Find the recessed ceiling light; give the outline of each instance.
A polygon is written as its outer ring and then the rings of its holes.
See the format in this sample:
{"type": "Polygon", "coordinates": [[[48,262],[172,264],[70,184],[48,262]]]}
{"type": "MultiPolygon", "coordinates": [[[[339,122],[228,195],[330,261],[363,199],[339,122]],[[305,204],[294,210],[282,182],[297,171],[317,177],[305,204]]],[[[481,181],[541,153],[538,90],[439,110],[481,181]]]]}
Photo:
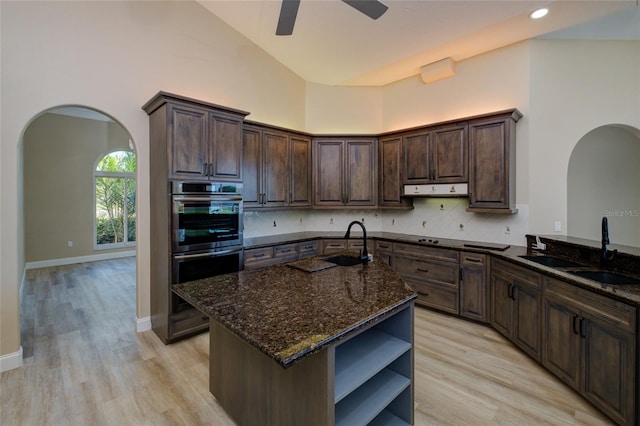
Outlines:
{"type": "Polygon", "coordinates": [[[538,9],[531,13],[530,16],[533,19],[538,19],[543,17],[547,15],[548,11],[548,9],[544,8],[540,8],[542,9],[538,9]]]}

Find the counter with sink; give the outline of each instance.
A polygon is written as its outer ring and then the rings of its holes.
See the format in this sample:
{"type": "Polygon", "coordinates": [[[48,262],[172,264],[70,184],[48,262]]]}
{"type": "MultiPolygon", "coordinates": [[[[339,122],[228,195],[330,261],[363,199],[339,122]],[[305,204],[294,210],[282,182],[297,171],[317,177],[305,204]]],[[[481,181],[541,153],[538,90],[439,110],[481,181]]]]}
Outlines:
{"type": "Polygon", "coordinates": [[[174,291],[210,318],[210,390],[232,418],[239,424],[349,424],[352,417],[379,421],[390,418],[403,424],[413,424],[413,307],[416,296],[386,263],[378,260],[341,267],[349,258],[356,259],[357,253],[343,252],[340,260],[319,256],[295,262],[208,278],[176,285],[174,291]],[[377,400],[382,389],[386,395],[382,400],[377,400]],[[251,401],[251,410],[246,409],[247,401],[251,401]]]}

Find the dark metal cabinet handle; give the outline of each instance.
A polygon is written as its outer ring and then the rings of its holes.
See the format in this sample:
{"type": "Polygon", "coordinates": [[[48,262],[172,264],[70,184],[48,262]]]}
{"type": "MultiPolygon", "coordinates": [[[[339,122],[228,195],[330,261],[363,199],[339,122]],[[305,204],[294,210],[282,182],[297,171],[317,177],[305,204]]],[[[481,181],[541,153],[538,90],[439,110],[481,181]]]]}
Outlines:
{"type": "Polygon", "coordinates": [[[585,338],[586,338],[586,329],[585,331],[586,325],[586,321],[585,319],[581,317],[580,320],[580,337],[585,338]]]}
{"type": "Polygon", "coordinates": [[[465,261],[476,263],[480,263],[481,261],[481,259],[475,258],[465,257],[465,261]]]}
{"type": "Polygon", "coordinates": [[[428,273],[429,271],[428,269],[418,268],[415,269],[419,272],[421,272],[428,273]]]}
{"type": "Polygon", "coordinates": [[[204,176],[208,176],[208,169],[209,163],[204,163],[203,168],[203,174],[204,176]]]}
{"type": "Polygon", "coordinates": [[[255,254],[251,256],[254,258],[260,258],[265,256],[265,254],[263,253],[259,254],[255,254]]]}
{"type": "Polygon", "coordinates": [[[579,317],[577,314],[573,316],[573,330],[574,334],[578,335],[580,333],[579,330],[578,323],[579,317]]]}
{"type": "Polygon", "coordinates": [[[513,300],[515,300],[514,292],[515,286],[511,283],[509,283],[508,286],[508,297],[513,300]]]}

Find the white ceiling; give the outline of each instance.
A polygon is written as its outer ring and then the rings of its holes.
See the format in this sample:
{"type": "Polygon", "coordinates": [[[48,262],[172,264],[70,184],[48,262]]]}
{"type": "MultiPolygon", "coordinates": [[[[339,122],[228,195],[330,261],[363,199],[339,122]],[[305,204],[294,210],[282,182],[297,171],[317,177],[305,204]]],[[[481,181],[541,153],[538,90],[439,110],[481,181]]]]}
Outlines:
{"type": "Polygon", "coordinates": [[[420,67],[449,57],[458,61],[498,48],[531,38],[543,36],[547,37],[640,39],[640,5],[634,0],[382,0],[389,8],[385,14],[377,20],[372,20],[340,0],[301,0],[293,35],[289,36],[276,36],[275,31],[280,11],[281,0],[196,0],[222,20],[252,41],[306,81],[329,85],[382,86],[420,73],[420,67]],[[549,8],[549,15],[539,20],[529,19],[529,13],[541,6],[549,8]]]}

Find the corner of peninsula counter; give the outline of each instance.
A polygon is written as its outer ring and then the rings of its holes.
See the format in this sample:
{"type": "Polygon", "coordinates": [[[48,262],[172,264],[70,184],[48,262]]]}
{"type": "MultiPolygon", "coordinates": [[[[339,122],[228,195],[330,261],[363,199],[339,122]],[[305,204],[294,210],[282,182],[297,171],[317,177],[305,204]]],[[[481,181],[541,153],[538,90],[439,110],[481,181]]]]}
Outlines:
{"type": "Polygon", "coordinates": [[[386,423],[390,420],[413,425],[413,312],[416,295],[388,265],[377,259],[365,265],[337,266],[323,261],[324,255],[295,262],[213,277],[176,285],[174,291],[210,318],[210,390],[230,416],[240,425],[316,425],[386,423]]]}

